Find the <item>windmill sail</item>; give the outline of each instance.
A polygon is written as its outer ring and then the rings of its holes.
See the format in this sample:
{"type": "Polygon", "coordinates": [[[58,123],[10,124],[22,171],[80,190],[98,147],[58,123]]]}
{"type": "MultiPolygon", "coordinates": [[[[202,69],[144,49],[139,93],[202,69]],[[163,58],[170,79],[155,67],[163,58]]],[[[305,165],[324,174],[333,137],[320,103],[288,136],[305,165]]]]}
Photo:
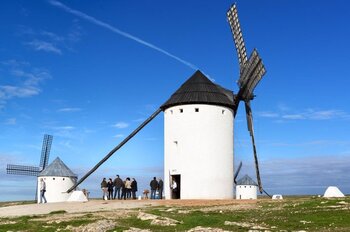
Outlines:
{"type": "Polygon", "coordinates": [[[20,175],[33,176],[37,176],[41,170],[39,167],[30,166],[18,165],[8,164],[6,170],[8,175],[9,174],[20,175]]]}
{"type": "Polygon", "coordinates": [[[242,32],[241,30],[237,12],[236,5],[232,5],[228,11],[227,14],[228,21],[230,25],[231,30],[234,40],[241,70],[242,73],[244,65],[247,61],[247,57],[245,44],[243,38],[242,32]]]}
{"type": "Polygon", "coordinates": [[[21,175],[34,176],[38,176],[39,173],[47,166],[49,159],[49,155],[50,153],[53,137],[54,136],[45,134],[44,136],[43,143],[40,160],[39,167],[34,166],[16,165],[12,164],[8,164],[6,169],[7,173],[8,174],[21,175]]]}
{"type": "Polygon", "coordinates": [[[251,138],[253,149],[253,153],[254,157],[257,180],[260,192],[262,193],[263,191],[260,175],[257,153],[254,134],[252,112],[250,102],[254,97],[253,91],[266,72],[265,68],[261,59],[256,49],[255,48],[247,60],[246,50],[238,17],[237,9],[235,4],[230,7],[227,13],[228,22],[229,22],[235,45],[237,51],[240,69],[240,76],[238,82],[239,88],[240,88],[238,93],[235,97],[234,108],[234,115],[236,115],[240,101],[245,101],[245,106],[246,114],[248,130],[251,138]]]}
{"type": "Polygon", "coordinates": [[[41,157],[39,167],[43,168],[42,169],[42,170],[46,168],[47,167],[50,153],[52,141],[54,136],[45,134],[44,136],[42,148],[41,157]]]}

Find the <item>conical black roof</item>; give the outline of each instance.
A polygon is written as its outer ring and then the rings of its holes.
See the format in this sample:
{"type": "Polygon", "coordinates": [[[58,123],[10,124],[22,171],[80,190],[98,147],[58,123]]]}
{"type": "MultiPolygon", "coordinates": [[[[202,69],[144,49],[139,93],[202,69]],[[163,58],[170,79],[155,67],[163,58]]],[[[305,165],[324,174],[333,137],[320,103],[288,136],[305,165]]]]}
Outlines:
{"type": "Polygon", "coordinates": [[[253,185],[258,186],[256,182],[251,179],[248,175],[245,175],[245,176],[238,180],[236,185],[253,185]]]}
{"type": "Polygon", "coordinates": [[[176,105],[195,104],[200,104],[219,105],[228,107],[233,108],[233,92],[218,85],[209,80],[201,71],[197,70],[165,103],[160,107],[163,111],[168,108],[176,105]]]}
{"type": "Polygon", "coordinates": [[[67,177],[77,177],[77,175],[72,172],[63,162],[60,158],[57,157],[53,162],[42,171],[40,173],[38,176],[50,176],[67,177]]]}

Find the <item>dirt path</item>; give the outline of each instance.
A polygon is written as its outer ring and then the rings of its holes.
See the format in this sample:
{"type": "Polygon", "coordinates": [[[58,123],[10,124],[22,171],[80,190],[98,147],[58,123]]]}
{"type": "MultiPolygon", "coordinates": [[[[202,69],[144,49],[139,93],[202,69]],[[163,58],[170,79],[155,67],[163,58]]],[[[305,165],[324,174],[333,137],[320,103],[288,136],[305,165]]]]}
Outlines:
{"type": "Polygon", "coordinates": [[[158,205],[157,201],[150,201],[152,200],[145,201],[141,200],[129,201],[111,201],[95,200],[91,200],[87,202],[63,202],[57,203],[37,204],[17,205],[13,206],[1,207],[0,210],[0,217],[9,217],[30,215],[47,214],[54,211],[64,210],[69,213],[89,212],[104,211],[109,211],[119,209],[123,209],[142,208],[150,206],[154,206],[158,205]]]}
{"type": "Polygon", "coordinates": [[[128,209],[143,208],[151,206],[160,206],[160,205],[172,207],[190,206],[197,207],[204,207],[216,206],[220,207],[247,208],[255,207],[257,201],[231,200],[128,200],[124,201],[114,200],[110,201],[96,200],[91,200],[87,202],[64,202],[58,203],[36,204],[16,205],[12,206],[0,207],[0,217],[14,217],[30,215],[48,214],[50,212],[63,210],[69,213],[81,213],[86,212],[107,211],[111,211],[121,209],[128,209]]]}

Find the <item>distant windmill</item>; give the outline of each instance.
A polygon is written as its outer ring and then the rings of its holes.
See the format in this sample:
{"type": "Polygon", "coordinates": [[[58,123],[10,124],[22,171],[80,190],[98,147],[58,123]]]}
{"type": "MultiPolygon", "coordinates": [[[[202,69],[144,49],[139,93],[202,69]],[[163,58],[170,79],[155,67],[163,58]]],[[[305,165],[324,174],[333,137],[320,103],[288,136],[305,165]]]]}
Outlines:
{"type": "Polygon", "coordinates": [[[38,176],[38,175],[41,171],[45,169],[48,164],[49,157],[50,153],[53,137],[54,136],[45,134],[44,137],[42,147],[41,156],[39,166],[40,167],[32,166],[17,165],[9,164],[7,166],[7,174],[21,175],[32,176],[38,176]]]}
{"type": "Polygon", "coordinates": [[[254,158],[255,162],[256,174],[260,193],[264,192],[263,191],[259,169],[258,160],[255,142],[252,113],[250,102],[255,97],[253,93],[254,89],[262,78],[266,71],[261,59],[256,49],[254,49],[248,60],[246,50],[238,17],[237,9],[235,4],[230,7],[227,13],[227,17],[230,25],[234,40],[235,46],[237,51],[240,69],[240,76],[238,82],[239,88],[240,88],[238,93],[235,97],[235,107],[234,111],[236,115],[240,101],[244,101],[245,105],[246,114],[248,129],[250,133],[253,149],[254,158]]]}
{"type": "MultiPolygon", "coordinates": [[[[71,188],[67,190],[68,193],[72,191],[98,168],[161,112],[164,111],[164,186],[170,186],[170,181],[176,181],[178,189],[177,196],[182,199],[202,199],[206,198],[219,199],[233,198],[233,184],[239,172],[233,173],[233,123],[240,101],[244,101],[249,132],[252,140],[256,171],[260,193],[263,192],[260,175],[253,128],[253,121],[250,101],[254,98],[253,91],[265,73],[265,68],[255,48],[248,60],[235,5],[233,5],[227,13],[228,20],[230,24],[238,55],[240,67],[239,92],[235,95],[232,91],[214,83],[198,70],[162,105],[147,119],[118,145],[112,150],[71,188]]],[[[172,198],[171,187],[164,189],[166,198],[172,198]]]]}

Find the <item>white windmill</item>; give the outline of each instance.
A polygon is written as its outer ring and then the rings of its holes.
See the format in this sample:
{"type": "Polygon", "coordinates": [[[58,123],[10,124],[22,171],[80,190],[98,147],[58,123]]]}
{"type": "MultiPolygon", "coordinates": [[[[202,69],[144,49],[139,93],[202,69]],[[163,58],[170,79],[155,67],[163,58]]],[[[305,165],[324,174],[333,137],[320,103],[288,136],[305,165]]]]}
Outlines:
{"type": "Polygon", "coordinates": [[[245,105],[248,127],[252,141],[258,186],[261,193],[263,190],[261,182],[254,136],[252,114],[250,102],[254,97],[253,91],[265,72],[265,68],[255,48],[248,60],[238,18],[236,6],[232,5],[228,11],[227,15],[233,36],[240,64],[239,90],[237,94],[212,82],[201,71],[196,71],[164,104],[117,146],[112,150],[84,176],[73,186],[67,191],[70,192],[82,182],[161,112],[164,111],[164,164],[165,196],[168,200],[172,198],[191,199],[232,199],[234,187],[233,160],[233,123],[240,101],[244,101],[245,105]],[[172,194],[171,184],[172,180],[177,182],[177,192],[172,194]]]}

